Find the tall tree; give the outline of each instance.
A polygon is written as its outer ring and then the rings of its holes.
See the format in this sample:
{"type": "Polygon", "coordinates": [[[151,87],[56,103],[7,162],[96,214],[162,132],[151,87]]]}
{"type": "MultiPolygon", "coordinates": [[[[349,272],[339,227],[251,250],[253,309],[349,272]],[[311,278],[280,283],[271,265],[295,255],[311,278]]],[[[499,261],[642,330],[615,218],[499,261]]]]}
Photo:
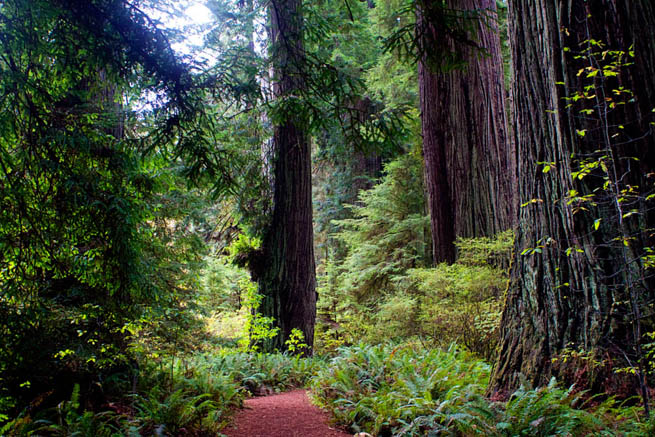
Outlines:
{"type": "Polygon", "coordinates": [[[306,118],[299,98],[303,91],[305,56],[303,41],[303,19],[300,0],[275,0],[270,2],[270,13],[274,92],[277,105],[271,118],[274,124],[273,144],[274,154],[274,169],[273,214],[263,242],[263,258],[258,280],[263,298],[260,310],[266,316],[273,317],[280,333],[270,341],[266,348],[283,350],[294,328],[302,332],[310,354],[313,341],[316,312],[316,285],[312,220],[311,151],[306,118]]]}
{"type": "Polygon", "coordinates": [[[116,70],[103,64],[102,55],[90,49],[96,42],[83,27],[67,19],[66,11],[49,2],[13,0],[0,5],[0,38],[3,43],[0,71],[2,95],[0,126],[0,281],[0,330],[3,334],[0,344],[0,378],[5,388],[26,398],[51,388],[55,395],[73,380],[89,382],[94,372],[104,372],[125,362],[125,337],[115,333],[136,309],[135,302],[143,302],[138,291],[144,287],[147,272],[139,261],[143,251],[143,240],[138,228],[143,216],[143,204],[137,199],[145,193],[134,184],[136,158],[122,140],[121,118],[114,102],[115,86],[105,86],[101,81],[112,83],[118,78],[116,70]],[[28,379],[32,382],[29,390],[19,390],[20,384],[28,379]],[[57,355],[62,350],[71,350],[70,355],[57,355]]]}
{"type": "Polygon", "coordinates": [[[420,103],[428,201],[431,218],[434,262],[453,262],[456,256],[454,242],[457,236],[467,237],[488,236],[510,228],[513,222],[514,186],[514,160],[507,133],[501,51],[495,18],[496,0],[458,0],[438,1],[422,0],[417,2],[417,34],[421,56],[418,66],[419,71],[420,103]]]}
{"type": "MultiPolygon", "coordinates": [[[[168,295],[171,273],[167,268],[155,272],[148,259],[156,243],[152,243],[150,198],[155,184],[133,147],[136,120],[128,108],[119,108],[115,100],[122,90],[131,89],[131,97],[144,93],[161,96],[155,116],[156,126],[141,126],[138,144],[152,150],[175,142],[176,152],[209,150],[201,115],[205,111],[193,90],[194,79],[189,68],[175,57],[168,42],[168,34],[159,29],[133,2],[108,0],[8,0],[0,3],[0,38],[3,47],[0,61],[0,279],[0,362],[1,398],[7,389],[22,402],[38,395],[43,406],[62,395],[69,399],[71,384],[79,381],[83,395],[98,390],[97,378],[126,365],[129,355],[124,325],[140,314],[143,308],[168,295]],[[130,129],[122,129],[125,117],[131,121],[130,129]]],[[[196,173],[206,173],[211,160],[200,159],[196,173]]]]}
{"type": "Polygon", "coordinates": [[[641,346],[644,331],[653,329],[653,306],[655,291],[647,253],[653,242],[653,218],[652,203],[655,139],[652,128],[654,99],[652,77],[655,70],[655,7],[651,1],[579,0],[526,0],[510,2],[510,29],[513,61],[514,133],[517,151],[521,208],[511,280],[501,324],[501,342],[490,391],[503,394],[520,385],[521,374],[534,385],[544,384],[553,376],[600,390],[614,390],[620,385],[640,386],[646,396],[641,346]],[[587,373],[575,372],[576,360],[563,360],[566,350],[593,354],[602,363],[587,373]],[[630,366],[640,378],[618,381],[610,366],[630,366]]]}

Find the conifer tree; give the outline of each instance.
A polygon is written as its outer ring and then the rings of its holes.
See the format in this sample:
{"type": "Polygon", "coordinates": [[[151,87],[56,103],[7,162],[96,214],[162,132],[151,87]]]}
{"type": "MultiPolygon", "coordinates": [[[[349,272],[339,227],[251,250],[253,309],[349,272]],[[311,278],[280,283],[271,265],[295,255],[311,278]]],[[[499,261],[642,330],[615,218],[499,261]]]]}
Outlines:
{"type": "Polygon", "coordinates": [[[313,342],[316,311],[316,285],[312,220],[311,151],[305,110],[300,105],[304,79],[305,58],[303,36],[302,2],[298,0],[275,0],[270,3],[271,39],[271,54],[273,62],[273,77],[276,106],[272,119],[274,126],[273,142],[274,164],[273,213],[263,244],[263,256],[258,277],[263,300],[260,309],[265,316],[273,317],[280,333],[265,346],[270,350],[285,348],[285,343],[294,329],[300,330],[308,347],[305,353],[311,353],[313,342]]]}
{"type": "Polygon", "coordinates": [[[535,385],[545,384],[553,375],[568,383],[577,382],[597,390],[613,391],[626,386],[639,387],[645,401],[647,397],[645,374],[650,364],[645,361],[641,346],[646,332],[655,330],[653,314],[655,299],[652,274],[653,216],[653,183],[655,138],[653,131],[655,36],[655,8],[650,1],[591,1],[528,0],[510,2],[510,27],[512,51],[515,141],[518,147],[520,202],[519,224],[507,301],[501,324],[501,342],[490,391],[508,393],[522,383],[522,376],[535,385]],[[588,361],[580,372],[581,362],[570,357],[586,357],[588,361]],[[628,367],[628,374],[614,372],[615,368],[628,367]]]}
{"type": "Polygon", "coordinates": [[[514,188],[514,160],[508,137],[504,104],[505,98],[499,36],[497,30],[495,0],[450,0],[445,2],[422,0],[416,2],[417,8],[416,30],[420,56],[418,65],[419,73],[420,101],[428,207],[431,217],[434,262],[453,262],[456,256],[454,242],[457,237],[490,236],[510,228],[513,222],[514,188]]]}

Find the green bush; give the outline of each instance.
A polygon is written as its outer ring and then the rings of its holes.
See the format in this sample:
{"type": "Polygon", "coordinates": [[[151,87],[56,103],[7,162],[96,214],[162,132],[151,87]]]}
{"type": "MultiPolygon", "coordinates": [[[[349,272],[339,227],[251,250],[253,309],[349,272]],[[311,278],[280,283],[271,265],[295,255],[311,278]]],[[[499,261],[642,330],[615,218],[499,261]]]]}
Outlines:
{"type": "Polygon", "coordinates": [[[200,354],[191,358],[189,366],[199,375],[225,373],[242,388],[252,393],[257,393],[267,389],[271,390],[280,391],[305,385],[311,377],[326,365],[326,361],[320,357],[302,358],[297,356],[282,354],[248,353],[242,352],[236,353],[227,350],[217,353],[200,354]]]}
{"type": "MultiPolygon", "coordinates": [[[[319,317],[315,344],[318,350],[333,350],[340,345],[363,340],[374,342],[386,339],[391,332],[399,332],[391,329],[377,330],[384,327],[375,318],[381,304],[395,293],[393,278],[404,273],[410,268],[423,267],[429,263],[430,247],[429,220],[425,213],[421,157],[417,154],[406,154],[385,166],[385,174],[380,183],[369,190],[360,192],[358,204],[348,206],[354,218],[333,221],[332,225],[339,231],[332,235],[346,251],[341,255],[341,250],[330,253],[326,262],[320,269],[326,273],[318,277],[318,311],[319,317]]],[[[395,304],[407,306],[411,304],[396,301],[395,304]]],[[[404,326],[396,326],[403,332],[407,331],[404,326]]]]}
{"type": "Polygon", "coordinates": [[[358,432],[363,431],[376,436],[493,436],[498,437],[521,436],[653,436],[655,419],[643,420],[643,408],[617,404],[613,398],[590,397],[587,393],[576,390],[574,386],[567,389],[559,387],[553,379],[548,386],[535,389],[520,388],[505,402],[493,401],[484,396],[489,376],[490,366],[469,353],[452,346],[447,350],[429,350],[414,344],[399,345],[357,346],[339,349],[339,355],[312,380],[312,388],[316,401],[329,410],[337,422],[358,432]]]}
{"type": "Polygon", "coordinates": [[[340,251],[329,254],[318,278],[318,320],[315,343],[318,351],[333,351],[340,346],[363,341],[371,343],[390,341],[402,342],[415,337],[441,347],[455,342],[490,360],[497,344],[497,330],[501,309],[500,298],[507,282],[507,270],[513,242],[512,231],[503,232],[492,238],[457,239],[458,259],[454,265],[441,265],[430,269],[430,232],[429,219],[425,212],[421,156],[409,153],[385,165],[385,174],[380,183],[369,190],[360,192],[359,203],[349,206],[354,218],[332,221],[338,232],[332,235],[340,244],[340,251]]]}
{"type": "MultiPolygon", "coordinates": [[[[493,238],[461,239],[457,241],[459,260],[453,265],[442,264],[433,268],[396,267],[387,271],[378,263],[366,268],[380,277],[384,275],[384,286],[366,288],[365,299],[348,286],[353,280],[367,274],[361,271],[354,273],[342,266],[328,265],[324,276],[320,280],[320,293],[327,295],[319,301],[319,326],[317,330],[317,343],[321,350],[330,350],[344,344],[352,343],[358,339],[373,343],[388,341],[402,342],[416,337],[435,346],[446,346],[454,342],[490,361],[495,351],[502,304],[501,298],[508,279],[506,267],[513,242],[512,232],[504,232],[493,238]]],[[[361,270],[367,261],[358,258],[359,266],[350,266],[361,270]]],[[[384,257],[383,248],[376,248],[376,257],[384,257]]]]}
{"type": "Polygon", "coordinates": [[[312,380],[312,390],[317,401],[332,412],[337,422],[350,427],[355,431],[364,431],[379,435],[392,435],[407,427],[416,417],[428,415],[445,400],[459,398],[461,393],[482,394],[489,378],[490,366],[454,346],[446,351],[425,349],[417,344],[396,346],[389,345],[367,346],[363,345],[340,349],[337,357],[312,380]]]}
{"type": "Polygon", "coordinates": [[[169,356],[143,363],[140,371],[132,381],[134,392],[125,394],[125,386],[115,398],[110,396],[104,410],[90,411],[80,401],[80,387],[76,386],[69,400],[62,402],[53,408],[45,409],[32,418],[28,411],[0,426],[0,435],[78,435],[82,436],[153,435],[214,435],[227,424],[232,412],[239,407],[246,396],[253,394],[267,394],[301,386],[327,364],[322,358],[303,358],[289,355],[253,354],[224,349],[186,356],[173,357],[169,356]]]}
{"type": "MultiPolygon", "coordinates": [[[[405,275],[395,278],[398,293],[393,298],[413,302],[412,311],[403,314],[412,314],[411,334],[420,336],[434,345],[446,346],[452,342],[456,342],[488,360],[492,360],[496,345],[501,311],[501,295],[507,281],[505,271],[489,266],[473,266],[458,263],[451,265],[443,264],[431,269],[410,269],[405,275]]],[[[394,314],[401,309],[394,308],[386,313],[382,305],[382,311],[378,315],[381,323],[393,323],[394,314]]]]}

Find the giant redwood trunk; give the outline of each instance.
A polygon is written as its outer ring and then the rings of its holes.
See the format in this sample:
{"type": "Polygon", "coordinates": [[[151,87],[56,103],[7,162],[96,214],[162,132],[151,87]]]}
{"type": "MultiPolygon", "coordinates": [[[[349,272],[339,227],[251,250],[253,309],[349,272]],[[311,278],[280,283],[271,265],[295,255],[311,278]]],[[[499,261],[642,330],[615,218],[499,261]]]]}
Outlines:
{"type": "Polygon", "coordinates": [[[294,328],[300,330],[304,336],[304,342],[310,349],[303,352],[311,354],[316,313],[315,268],[313,244],[311,189],[311,151],[305,123],[298,107],[292,103],[303,87],[302,72],[304,57],[300,0],[273,0],[270,5],[274,92],[278,104],[275,112],[271,117],[275,124],[273,137],[274,163],[273,215],[263,243],[263,269],[259,277],[260,293],[264,296],[259,310],[264,316],[274,317],[274,326],[279,327],[279,334],[266,345],[267,350],[285,349],[285,343],[294,328]]]}
{"type": "Polygon", "coordinates": [[[615,391],[638,388],[645,395],[643,351],[639,350],[645,331],[653,331],[653,304],[655,297],[651,270],[646,268],[643,257],[647,246],[653,246],[653,203],[645,198],[652,192],[655,142],[652,128],[654,100],[655,34],[655,8],[650,0],[517,0],[510,2],[510,33],[512,42],[514,110],[521,207],[511,279],[501,323],[501,341],[489,391],[505,395],[518,386],[522,379],[539,386],[554,376],[567,383],[576,382],[580,388],[615,391]],[[638,375],[613,373],[612,367],[630,367],[638,375]]]}
{"type": "Polygon", "coordinates": [[[514,211],[515,162],[508,138],[504,101],[504,86],[500,42],[495,21],[484,14],[474,19],[464,17],[467,12],[487,10],[486,14],[495,14],[496,0],[447,0],[444,6],[441,2],[425,0],[418,4],[417,30],[422,46],[423,56],[419,63],[420,102],[428,203],[431,219],[434,262],[453,262],[456,256],[454,242],[457,236],[472,237],[493,235],[512,227],[514,211]],[[448,65],[441,59],[453,54],[460,59],[462,65],[448,65]],[[433,51],[438,44],[440,48],[438,52],[433,51]]]}

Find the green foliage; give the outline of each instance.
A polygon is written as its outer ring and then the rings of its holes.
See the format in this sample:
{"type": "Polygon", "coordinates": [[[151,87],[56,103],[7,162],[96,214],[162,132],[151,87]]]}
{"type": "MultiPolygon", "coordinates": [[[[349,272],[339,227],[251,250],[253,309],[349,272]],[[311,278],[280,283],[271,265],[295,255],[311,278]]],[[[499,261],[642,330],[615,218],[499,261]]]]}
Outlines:
{"type": "Polygon", "coordinates": [[[108,402],[108,409],[97,411],[85,410],[80,401],[80,387],[76,384],[68,401],[63,401],[54,408],[44,410],[33,417],[25,413],[0,428],[3,435],[19,436],[26,435],[84,436],[149,435],[214,435],[227,424],[232,412],[241,405],[246,394],[267,394],[303,385],[327,363],[319,358],[301,358],[297,356],[244,353],[215,349],[210,352],[179,357],[167,356],[157,361],[144,362],[140,372],[133,377],[131,383],[136,390],[131,393],[122,393],[108,402]]]}
{"type": "Polygon", "coordinates": [[[246,295],[252,284],[248,272],[240,268],[229,262],[229,259],[220,256],[216,253],[211,253],[205,257],[205,264],[203,268],[199,273],[199,281],[201,286],[197,296],[200,305],[210,311],[212,315],[219,315],[228,312],[238,311],[242,306],[246,295]]]}
{"type": "MultiPolygon", "coordinates": [[[[274,327],[274,318],[262,315],[258,310],[262,302],[263,297],[258,290],[257,284],[247,279],[243,279],[241,283],[244,287],[243,299],[242,303],[245,317],[245,322],[243,328],[243,334],[239,342],[241,349],[248,351],[258,351],[262,343],[277,336],[280,327],[274,327]]],[[[246,250],[252,251],[252,241],[248,241],[246,250]]],[[[244,246],[241,239],[236,242],[236,248],[244,246]]],[[[244,250],[243,248],[236,250],[244,250]]]]}
{"type": "MultiPolygon", "coordinates": [[[[415,307],[414,312],[416,317],[414,335],[418,335],[438,345],[445,345],[455,341],[487,359],[492,359],[495,353],[501,310],[501,296],[507,281],[506,272],[487,266],[468,266],[457,264],[449,265],[442,264],[432,269],[410,269],[405,276],[397,278],[398,288],[413,296],[415,307]]],[[[387,319],[392,320],[394,314],[390,313],[387,319]]]]}
{"type": "Polygon", "coordinates": [[[426,264],[428,258],[426,237],[428,226],[427,218],[424,214],[424,202],[422,185],[422,168],[420,157],[411,154],[402,156],[385,167],[386,174],[380,183],[370,190],[360,193],[360,205],[351,205],[355,218],[336,221],[341,230],[336,236],[349,248],[348,253],[340,268],[345,272],[341,279],[342,292],[354,296],[357,301],[362,302],[389,286],[391,277],[410,268],[426,264]]]}
{"type": "Polygon", "coordinates": [[[229,304],[237,287],[227,287],[226,282],[239,274],[230,270],[226,271],[216,264],[213,254],[219,244],[214,242],[214,228],[225,226],[221,212],[223,204],[210,201],[207,187],[188,187],[179,166],[169,168],[163,160],[148,159],[150,182],[154,191],[146,200],[148,220],[140,225],[140,229],[147,238],[142,253],[144,263],[149,267],[149,286],[158,291],[156,300],[147,300],[141,307],[140,317],[132,319],[124,328],[124,332],[130,336],[130,352],[138,357],[176,353],[201,347],[200,340],[206,338],[204,321],[211,313],[212,305],[229,304]]]}
{"type": "Polygon", "coordinates": [[[199,325],[192,296],[198,287],[194,273],[201,267],[207,248],[205,241],[216,211],[200,200],[207,190],[189,190],[181,176],[204,170],[218,186],[224,181],[215,159],[221,151],[202,157],[208,133],[189,69],[175,58],[163,33],[139,10],[126,2],[91,1],[75,2],[11,0],[0,4],[0,32],[4,53],[0,65],[0,257],[0,374],[3,381],[1,415],[15,416],[28,401],[37,410],[65,398],[70,387],[80,381],[82,401],[97,400],[100,384],[131,365],[139,346],[127,348],[137,335],[143,334],[142,341],[178,346],[185,333],[196,331],[199,325]],[[192,142],[198,161],[176,162],[165,152],[169,142],[175,143],[175,154],[188,156],[192,142]],[[153,111],[132,112],[137,100],[153,111]],[[143,103],[146,91],[155,98],[143,103]],[[147,159],[138,152],[149,151],[147,159]]]}
{"type": "MultiPolygon", "coordinates": [[[[110,411],[97,414],[88,411],[80,412],[80,386],[76,384],[74,387],[69,401],[62,401],[54,410],[56,420],[41,419],[34,422],[37,433],[46,433],[51,436],[110,436],[115,435],[109,422],[115,417],[110,411]]],[[[15,430],[23,432],[28,431],[19,427],[15,430]]]]}
{"type": "Polygon", "coordinates": [[[332,360],[327,368],[319,372],[312,382],[312,390],[319,403],[328,408],[339,423],[350,426],[354,431],[364,431],[379,435],[395,435],[416,417],[427,415],[443,402],[458,398],[464,394],[483,394],[491,370],[488,365],[453,346],[447,351],[424,349],[416,344],[393,346],[356,346],[339,349],[339,355],[332,360]]]}
{"type": "Polygon", "coordinates": [[[461,239],[457,241],[459,256],[457,263],[428,268],[429,224],[423,213],[422,166],[415,156],[407,155],[387,165],[387,174],[378,186],[360,195],[361,204],[351,207],[356,218],[334,222],[342,228],[336,236],[343,243],[346,253],[344,259],[326,263],[324,275],[319,278],[319,326],[317,336],[318,346],[330,349],[362,338],[374,343],[391,339],[399,341],[417,336],[434,344],[447,345],[455,341],[490,360],[494,352],[501,309],[501,294],[506,286],[508,261],[513,243],[513,234],[508,231],[493,238],[461,239]]]}
{"type": "Polygon", "coordinates": [[[553,378],[549,385],[535,390],[528,390],[521,388],[513,394],[505,408],[505,413],[495,427],[506,435],[534,435],[538,436],[559,435],[578,435],[592,431],[598,431],[604,427],[603,422],[588,412],[576,408],[582,405],[583,393],[576,394],[572,388],[566,390],[556,386],[556,382],[553,378]]]}
{"type": "Polygon", "coordinates": [[[512,231],[507,231],[493,238],[458,239],[456,243],[459,255],[457,262],[451,265],[442,264],[433,268],[411,269],[404,274],[394,278],[395,286],[399,290],[396,299],[402,299],[406,296],[411,296],[413,312],[400,313],[398,309],[392,309],[382,320],[389,323],[400,320],[397,314],[413,314],[415,318],[412,324],[411,335],[417,335],[435,344],[443,346],[455,342],[491,361],[494,357],[502,308],[502,294],[506,287],[508,277],[506,269],[513,244],[512,231]]]}
{"type": "MultiPolygon", "coordinates": [[[[326,274],[319,277],[319,318],[323,323],[319,326],[317,340],[319,344],[346,341],[352,342],[354,338],[384,338],[389,332],[381,328],[372,317],[377,313],[381,300],[395,291],[393,278],[413,267],[425,266],[429,258],[429,222],[424,212],[424,202],[422,186],[422,165],[419,157],[409,153],[386,165],[386,174],[380,183],[371,189],[360,193],[360,203],[349,206],[355,218],[333,221],[340,230],[333,236],[342,243],[346,253],[341,259],[337,253],[331,254],[325,267],[326,274]]],[[[397,331],[394,335],[403,335],[397,331]]]]}
{"type": "Polygon", "coordinates": [[[308,347],[304,341],[304,334],[298,328],[293,328],[291,334],[288,339],[285,343],[286,349],[289,353],[296,355],[303,355],[304,351],[306,351],[308,347]]]}
{"type": "Polygon", "coordinates": [[[319,49],[325,51],[325,58],[330,58],[331,62],[361,80],[364,92],[352,101],[351,110],[347,117],[352,117],[356,120],[394,118],[396,113],[402,121],[402,129],[392,133],[391,144],[374,145],[357,140],[349,131],[336,123],[324,129],[316,136],[317,148],[313,158],[314,166],[314,204],[315,238],[318,250],[316,254],[318,264],[327,256],[339,258],[343,256],[342,243],[333,237],[338,227],[333,221],[354,217],[347,205],[356,203],[360,191],[371,187],[381,174],[382,164],[394,158],[417,142],[418,135],[416,110],[411,109],[417,106],[417,82],[415,69],[399,61],[391,54],[382,54],[381,40],[384,29],[379,26],[381,19],[381,4],[371,9],[366,2],[344,2],[340,0],[320,1],[321,8],[313,13],[329,17],[328,35],[316,43],[319,49]]]}
{"type": "MultiPolygon", "coordinates": [[[[261,344],[267,340],[275,338],[279,331],[279,327],[274,327],[274,319],[271,317],[264,316],[259,313],[253,313],[251,312],[247,319],[245,330],[248,334],[248,336],[241,339],[239,343],[243,350],[249,350],[254,352],[260,350],[261,344]]],[[[254,311],[258,308],[261,301],[260,295],[257,299],[254,311]]]]}
{"type": "Polygon", "coordinates": [[[0,364],[4,382],[15,397],[24,399],[52,387],[56,375],[102,373],[126,364],[125,337],[121,332],[125,322],[137,312],[137,305],[155,294],[147,280],[148,270],[142,257],[145,239],[139,228],[147,216],[143,200],[149,191],[143,169],[135,153],[119,135],[123,120],[116,101],[117,75],[100,63],[100,55],[89,51],[84,44],[93,38],[61,17],[61,11],[48,2],[17,1],[3,2],[0,12],[0,28],[5,54],[0,62],[1,115],[0,124],[0,312],[0,364]]]}
{"type": "Polygon", "coordinates": [[[618,404],[611,398],[602,401],[572,387],[568,389],[560,388],[553,379],[548,386],[536,389],[519,388],[506,403],[489,400],[483,396],[489,376],[490,366],[452,345],[448,350],[427,350],[414,344],[396,346],[357,346],[340,349],[337,357],[312,380],[312,390],[317,401],[331,412],[337,422],[357,432],[368,432],[375,436],[401,435],[405,436],[446,435],[471,436],[581,436],[585,435],[624,436],[647,436],[653,428],[653,421],[639,420],[639,409],[618,404]]]}
{"type": "Polygon", "coordinates": [[[327,364],[321,357],[302,358],[298,355],[281,354],[248,353],[225,350],[197,355],[189,358],[187,365],[200,377],[223,373],[227,374],[243,388],[251,393],[258,394],[264,392],[266,388],[271,390],[280,391],[305,385],[311,377],[327,364]]]}
{"type": "Polygon", "coordinates": [[[469,266],[489,266],[495,268],[501,268],[506,267],[514,244],[514,234],[510,229],[493,237],[463,238],[459,238],[456,242],[458,253],[457,263],[469,266]]]}
{"type": "Polygon", "coordinates": [[[651,422],[639,419],[641,409],[618,404],[612,397],[603,399],[599,396],[594,397],[583,391],[577,391],[574,385],[567,389],[560,387],[553,378],[548,385],[537,389],[527,389],[522,386],[512,395],[507,403],[495,403],[480,397],[463,407],[460,413],[455,418],[455,427],[466,435],[514,436],[519,435],[542,436],[562,435],[571,436],[598,435],[607,436],[649,436],[648,428],[653,426],[651,422]]]}
{"type": "Polygon", "coordinates": [[[171,388],[164,389],[157,386],[142,394],[136,394],[133,399],[136,417],[141,424],[141,431],[148,433],[163,433],[177,435],[194,430],[208,432],[216,432],[226,421],[225,413],[239,404],[240,400],[233,383],[220,375],[210,381],[205,382],[203,389],[208,391],[199,390],[193,386],[195,381],[186,382],[187,387],[177,388],[178,383],[171,388]]]}

